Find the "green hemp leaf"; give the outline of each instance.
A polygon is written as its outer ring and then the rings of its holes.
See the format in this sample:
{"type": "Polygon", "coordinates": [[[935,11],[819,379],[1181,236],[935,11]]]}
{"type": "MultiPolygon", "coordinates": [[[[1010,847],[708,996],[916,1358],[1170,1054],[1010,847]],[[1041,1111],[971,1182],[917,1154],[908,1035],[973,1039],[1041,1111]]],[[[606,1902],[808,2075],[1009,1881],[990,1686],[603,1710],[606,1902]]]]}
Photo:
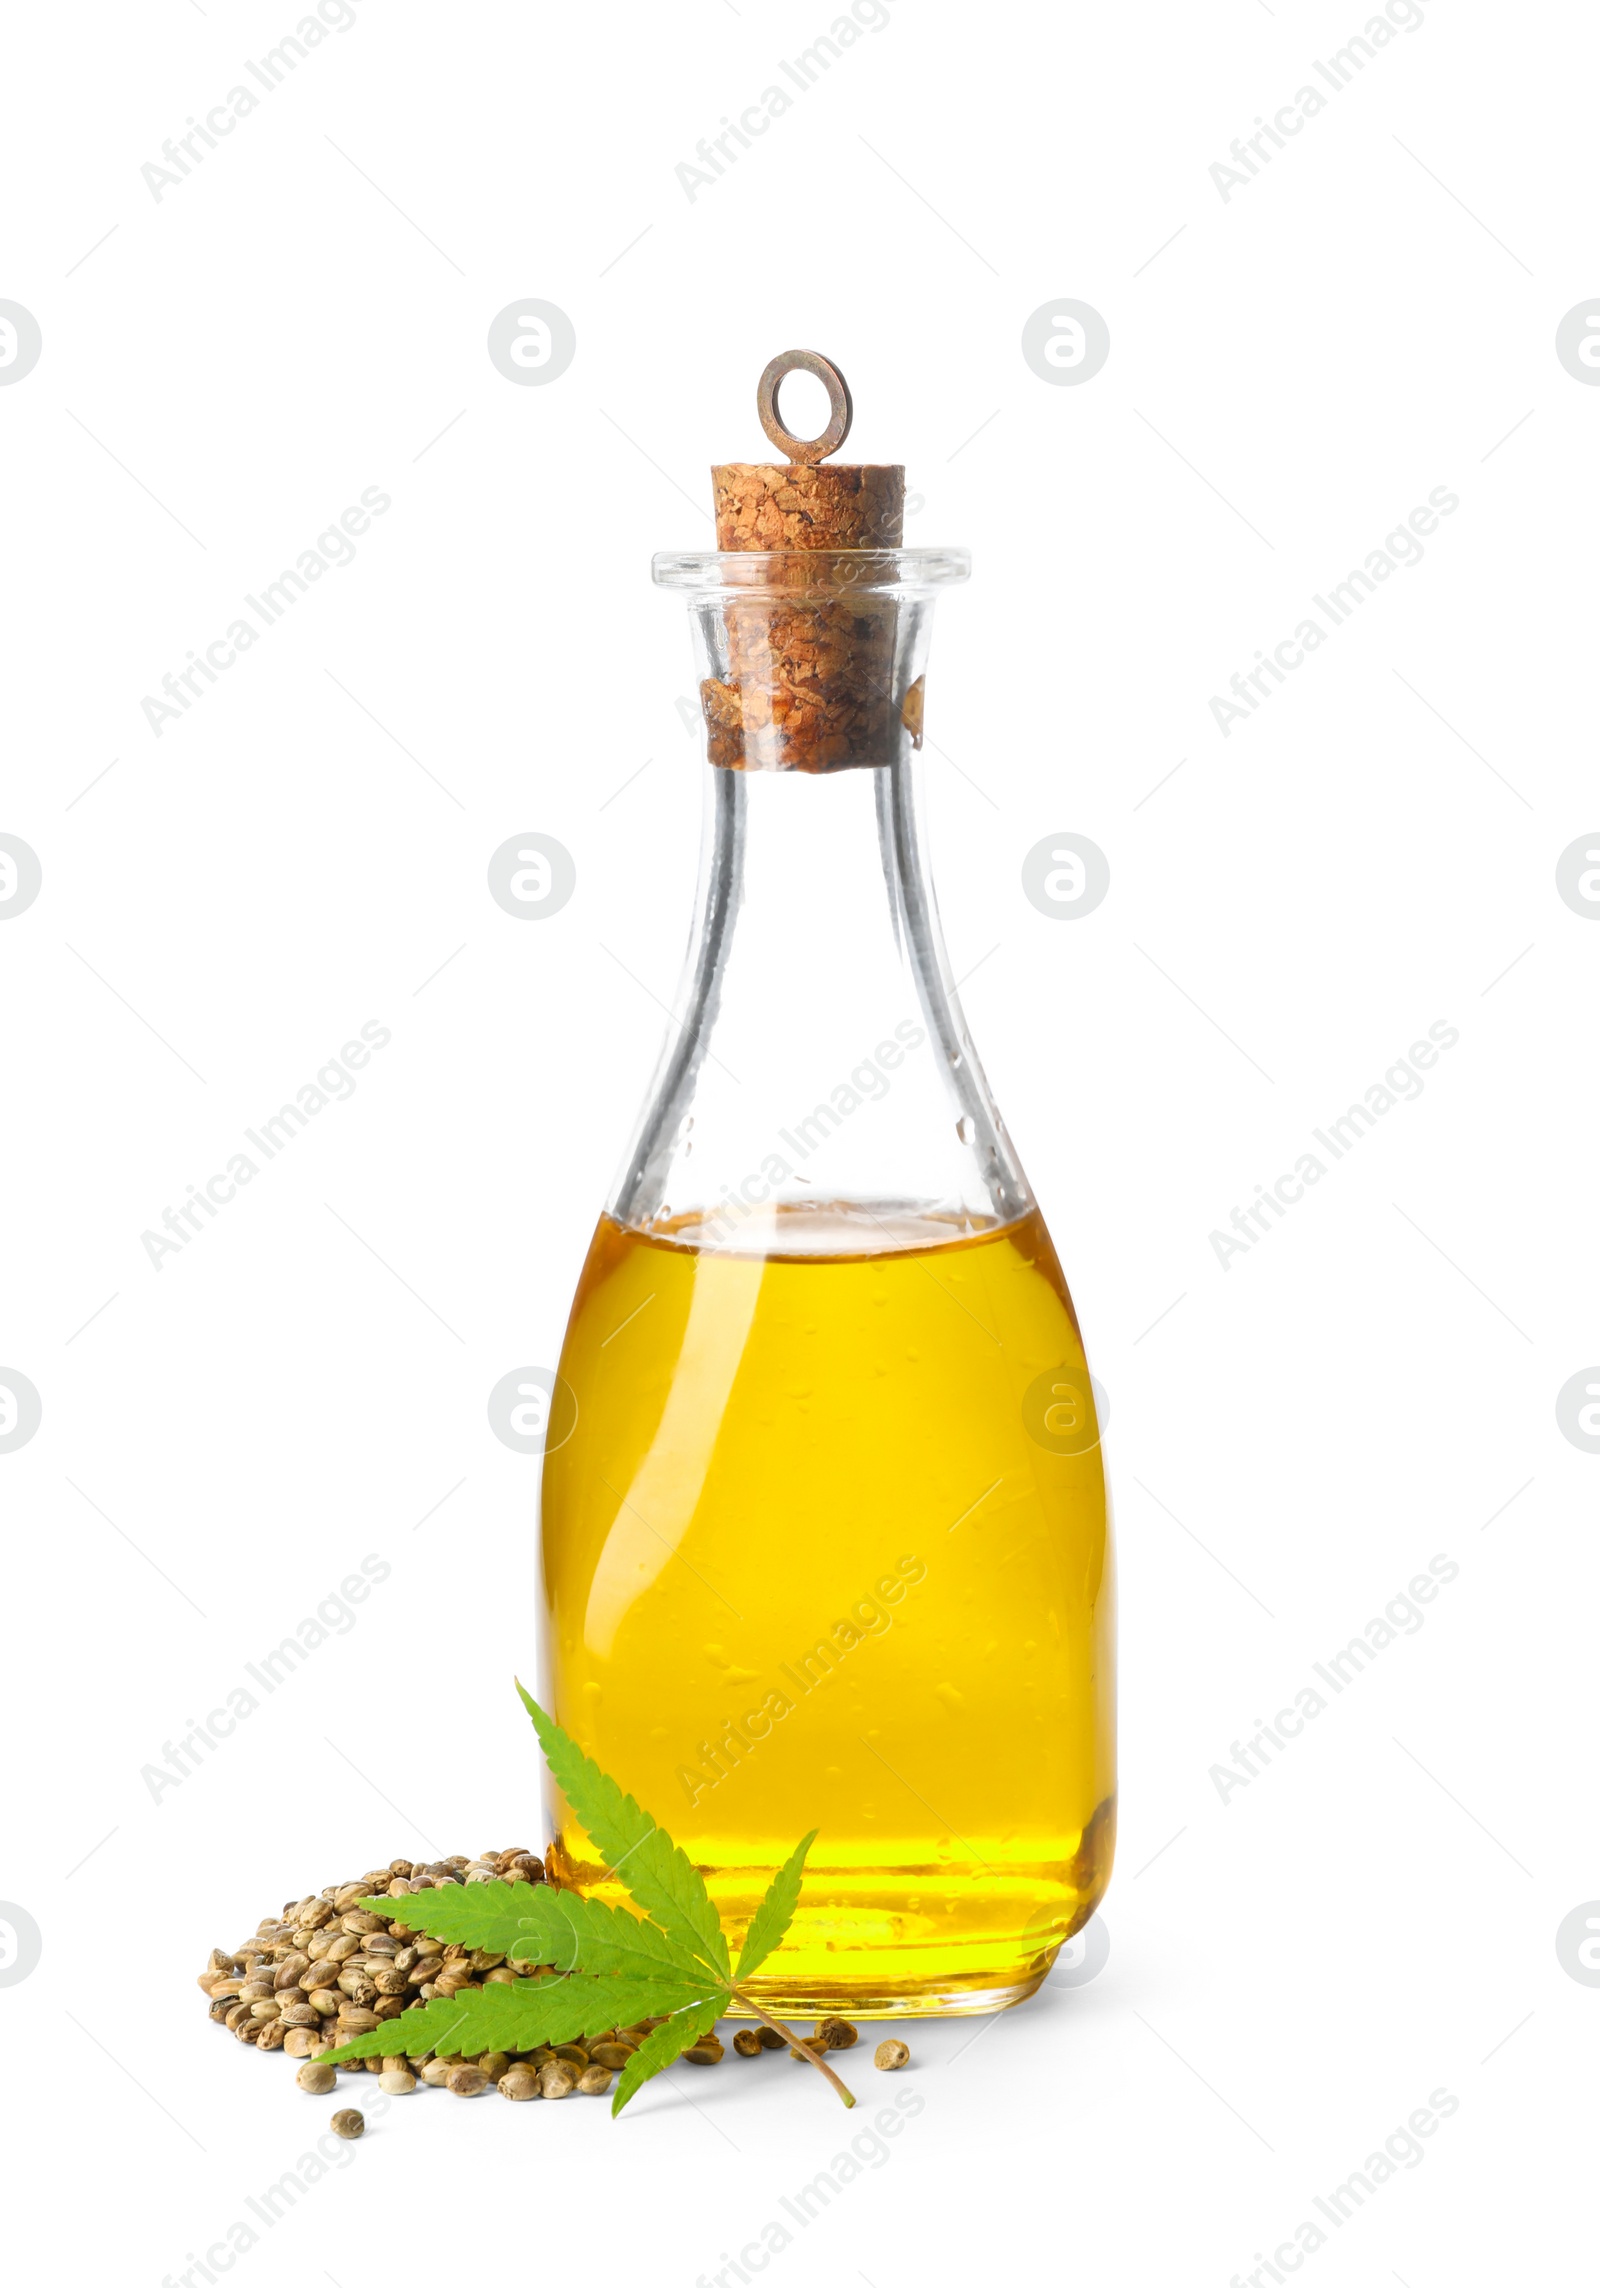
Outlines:
{"type": "MultiPolygon", "coordinates": [[[[648,2018],[657,2020],[623,2071],[611,2104],[614,2117],[649,2079],[670,2065],[735,2003],[790,2040],[791,2036],[741,1985],[780,1946],[795,1912],[805,1860],[817,1831],[807,1834],[775,1876],[749,1925],[736,1970],[731,1970],[727,1941],[703,1879],[669,1834],[583,1752],[518,1683],[517,1688],[563,1796],[640,1910],[638,1915],[551,1885],[477,1883],[362,1901],[367,1911],[400,1919],[413,1930],[538,1967],[542,1974],[430,1999],[325,2054],[330,2064],[393,2054],[402,2041],[406,2055],[477,2056],[494,2050],[521,2051],[592,2037],[648,2018]]],[[[805,2053],[848,2108],[855,2100],[823,2058],[805,2053]]]]}

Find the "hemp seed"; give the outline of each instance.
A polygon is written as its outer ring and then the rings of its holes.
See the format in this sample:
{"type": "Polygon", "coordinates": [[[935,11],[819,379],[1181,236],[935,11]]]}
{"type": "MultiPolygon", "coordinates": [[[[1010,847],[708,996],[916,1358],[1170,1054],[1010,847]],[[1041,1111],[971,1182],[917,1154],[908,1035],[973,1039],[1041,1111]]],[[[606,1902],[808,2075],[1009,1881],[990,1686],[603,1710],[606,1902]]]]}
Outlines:
{"type": "MultiPolygon", "coordinates": [[[[519,1983],[553,1967],[518,1955],[429,1938],[396,1916],[378,1915],[360,1903],[369,1898],[402,1899],[411,1893],[470,1881],[539,1884],[548,1879],[542,1861],[518,1848],[420,1863],[402,1859],[286,1904],[232,1952],[213,1946],[198,1980],[209,2014],[245,2046],[282,2051],[295,2061],[297,2084],[312,2095],[335,2090],[340,2074],[373,2075],[384,2094],[409,2095],[419,2082],[474,2096],[497,2086],[512,2102],[607,2094],[659,2016],[589,2038],[467,2060],[407,2048],[405,2014],[427,1999],[519,1983]],[[386,2054],[331,2063],[331,2051],[382,2027],[386,2054]]],[[[715,2064],[725,2055],[722,2040],[711,2030],[685,2054],[697,2065],[715,2064]]],[[[784,2036],[745,2029],[739,2049],[784,2046],[784,2036]]],[[[360,2135],[361,2115],[341,2108],[341,2135],[360,2135]]],[[[810,2041],[824,2039],[824,2023],[810,2041]]]]}
{"type": "Polygon", "coordinates": [[[357,2139],[363,2134],[365,2126],[364,2116],[354,2108],[343,2108],[333,2114],[330,2125],[334,2133],[347,2140],[357,2139]]]}
{"type": "Polygon", "coordinates": [[[898,2070],[908,2064],[910,2053],[908,2046],[901,2040],[890,2038],[879,2043],[874,2053],[874,2064],[879,2070],[890,2071],[898,2070]]]}
{"type": "Polygon", "coordinates": [[[859,2038],[856,2026],[840,2016],[827,2016],[817,2021],[814,2031],[814,2037],[830,2050],[841,2050],[854,2046],[859,2038]]]}

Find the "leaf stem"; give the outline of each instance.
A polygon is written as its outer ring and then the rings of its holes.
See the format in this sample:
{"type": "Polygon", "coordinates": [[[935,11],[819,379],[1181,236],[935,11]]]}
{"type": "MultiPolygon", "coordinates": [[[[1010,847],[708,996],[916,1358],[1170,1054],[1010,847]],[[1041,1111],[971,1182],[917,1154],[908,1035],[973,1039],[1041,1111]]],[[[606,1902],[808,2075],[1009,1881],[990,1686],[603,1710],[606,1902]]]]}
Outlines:
{"type": "Polygon", "coordinates": [[[812,2063],[834,2090],[847,2108],[853,2108],[856,2102],[852,2093],[821,2056],[797,2039],[795,2035],[772,2016],[742,1987],[730,1980],[727,1991],[745,2008],[772,2030],[780,2034],[790,2046],[800,2047],[807,2060],[812,2063]]]}

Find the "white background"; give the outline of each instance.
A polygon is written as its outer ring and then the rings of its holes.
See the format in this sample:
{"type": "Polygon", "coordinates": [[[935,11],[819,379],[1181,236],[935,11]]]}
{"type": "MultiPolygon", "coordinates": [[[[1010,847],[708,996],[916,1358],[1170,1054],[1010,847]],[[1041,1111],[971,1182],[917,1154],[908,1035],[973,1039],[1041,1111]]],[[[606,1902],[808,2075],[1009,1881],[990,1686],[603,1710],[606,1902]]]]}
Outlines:
{"type": "Polygon", "coordinates": [[[159,201],[139,171],[295,26],[293,0],[14,12],[6,39],[1,286],[43,329],[37,370],[0,394],[7,685],[0,826],[39,854],[42,893],[0,931],[7,1107],[1,1359],[42,1393],[43,1427],[0,1463],[5,1502],[7,1800],[0,1889],[43,1933],[38,1969],[0,1990],[7,2175],[30,2195],[29,2276],[158,2286],[311,2146],[331,2107],[206,2023],[195,1972],[285,1899],[394,1855],[539,1841],[534,1747],[510,1693],[535,1639],[534,1465],[492,1438],[484,1400],[507,1370],[553,1359],[593,1218],[652,1063],[691,905],[700,765],[673,702],[692,687],[682,606],[648,585],[651,550],[707,542],[708,462],[760,455],[754,379],[790,343],[836,356],[856,391],[851,456],[907,462],[917,540],[971,545],[974,583],[940,603],[930,687],[930,804],[946,928],[974,1033],[1064,1259],[1105,1388],[1122,1560],[1123,1819],[1104,1973],[986,2025],[915,2029],[912,2075],[848,2068],[868,2103],[849,2121],[787,2060],[673,2073],[629,2112],[407,2100],[236,2265],[248,2287],[595,2263],[668,2283],[713,2276],[890,2096],[915,2088],[924,2110],[779,2258],[774,2278],[898,2284],[1046,2265],[1109,2284],[1245,2278],[1437,2088],[1459,2109],[1304,2266],[1320,2286],[1567,2276],[1593,2146],[1595,1993],[1557,1961],[1556,1926],[1600,1888],[1591,1806],[1596,1459],[1560,1434],[1555,1393],[1595,1359],[1593,1016],[1600,927],[1556,896],[1557,856],[1597,826],[1592,648],[1599,399],[1556,360],[1557,322],[1600,288],[1593,238],[1593,18],[1438,0],[1227,201],[1208,170],[1362,27],[1356,0],[1046,9],[903,0],[692,201],[673,171],[829,26],[827,0],[454,10],[372,0],[159,201]],[[159,1803],[140,1773],[370,1551],[393,1567],[358,1619],[159,1803]],[[140,1238],[371,1018],[394,1037],[339,1102],[157,1272],[140,1238]],[[393,501],[359,546],[158,740],[140,705],[371,485],[393,501]],[[1441,485],[1461,502],[1426,547],[1226,740],[1208,704],[1441,485]],[[1460,1575],[1267,1772],[1223,1803],[1209,1771],[1440,1552],[1460,1575]],[[1460,1042],[1299,1205],[1224,1270],[1208,1238],[1440,1019],[1460,1042]],[[514,921],[487,897],[489,853],[528,830],[568,845],[579,887],[559,917],[514,921]],[[557,382],[513,387],[484,350],[494,314],[530,294],[569,313],[578,354],[557,382]],[[1024,320],[1063,295],[1104,313],[1112,355],[1092,383],[1051,387],[1022,358],[1024,320]],[[1067,830],[1107,852],[1112,891],[1091,917],[1048,919],[1021,895],[1025,853],[1067,830]]]}

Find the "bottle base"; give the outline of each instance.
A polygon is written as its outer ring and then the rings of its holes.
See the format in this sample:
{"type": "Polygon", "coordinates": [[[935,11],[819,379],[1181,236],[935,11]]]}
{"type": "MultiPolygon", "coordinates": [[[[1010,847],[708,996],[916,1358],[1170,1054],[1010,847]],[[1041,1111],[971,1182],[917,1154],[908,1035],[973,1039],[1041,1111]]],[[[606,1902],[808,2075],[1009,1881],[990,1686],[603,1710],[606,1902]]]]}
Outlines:
{"type": "MultiPolygon", "coordinates": [[[[855,2021],[951,2018],[992,2014],[1015,2006],[1031,1997],[1043,1982],[1043,1969],[1016,1981],[937,1987],[921,1985],[904,1988],[879,1987],[854,1994],[840,1981],[798,1983],[768,1992],[759,1981],[752,1982],[752,1991],[765,2011],[779,2019],[800,2019],[836,2015],[855,2021]]],[[[733,2006],[727,2014],[731,2019],[753,2018],[754,2013],[733,2006]]]]}
{"type": "MultiPolygon", "coordinates": [[[[838,2016],[860,2021],[988,2015],[1012,2008],[1038,1991],[1064,1945],[1090,1921],[1107,1887],[1114,1845],[1116,1799],[1108,1795],[1058,1857],[1028,1856],[1004,1838],[983,1837],[980,1876],[953,1864],[917,1862],[908,1843],[882,1863],[807,1863],[804,1889],[781,1945],[746,1983],[752,2002],[779,2019],[838,2016]]],[[[749,1856],[755,1863],[719,1864],[698,1840],[685,1844],[700,1872],[737,1961],[740,1944],[772,1878],[775,1855],[768,1846],[749,1856]]],[[[559,1835],[547,1852],[548,1879],[628,1914],[640,1911],[616,1873],[577,1853],[559,1835]]],[[[733,2005],[726,2015],[752,2018],[756,2012],[733,2005]]]]}

